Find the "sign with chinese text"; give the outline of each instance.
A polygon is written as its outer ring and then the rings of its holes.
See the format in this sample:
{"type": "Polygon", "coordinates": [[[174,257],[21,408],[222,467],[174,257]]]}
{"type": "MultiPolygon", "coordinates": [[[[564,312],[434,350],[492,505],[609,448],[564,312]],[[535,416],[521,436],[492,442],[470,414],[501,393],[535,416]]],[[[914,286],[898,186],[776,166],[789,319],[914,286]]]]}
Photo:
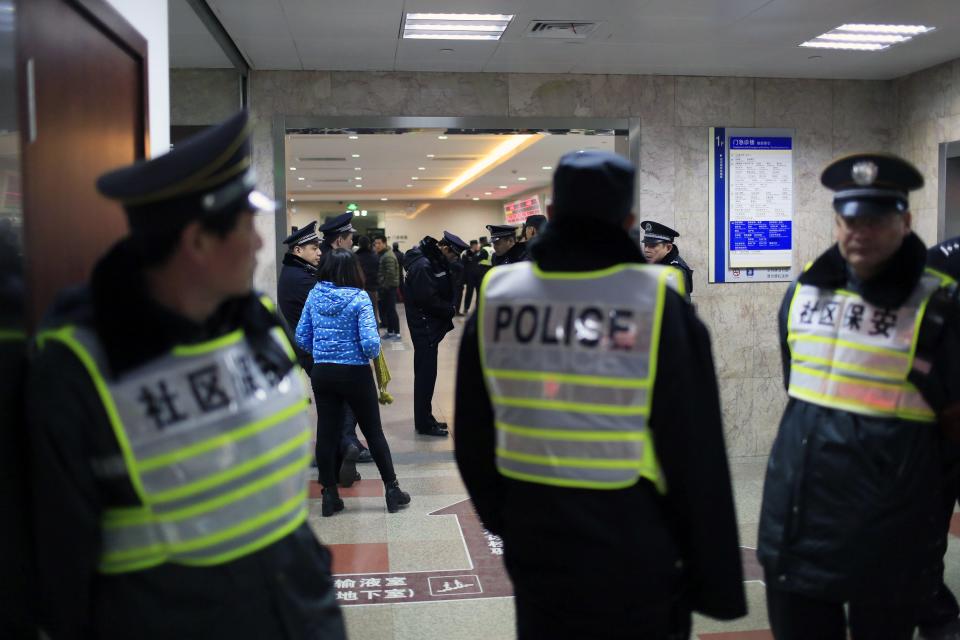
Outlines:
{"type": "Polygon", "coordinates": [[[533,195],[529,197],[504,204],[505,222],[508,224],[519,224],[524,222],[529,216],[534,215],[542,214],[540,199],[539,195],[533,195]]]}

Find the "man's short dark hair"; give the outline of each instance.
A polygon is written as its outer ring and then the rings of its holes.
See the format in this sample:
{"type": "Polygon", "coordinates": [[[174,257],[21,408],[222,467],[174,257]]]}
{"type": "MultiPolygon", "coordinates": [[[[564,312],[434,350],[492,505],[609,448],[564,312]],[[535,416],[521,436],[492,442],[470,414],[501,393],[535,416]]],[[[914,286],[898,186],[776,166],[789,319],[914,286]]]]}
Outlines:
{"type": "Polygon", "coordinates": [[[469,243],[470,245],[479,244],[478,241],[478,240],[473,239],[475,240],[470,240],[469,243]]]}
{"type": "Polygon", "coordinates": [[[373,240],[375,241],[379,240],[380,241],[385,245],[387,245],[387,241],[385,236],[381,234],[377,234],[379,235],[374,236],[373,240]]]}
{"type": "MultiPolygon", "coordinates": [[[[153,230],[149,233],[134,234],[130,236],[131,245],[140,256],[144,267],[155,267],[160,266],[167,262],[175,251],[178,245],[183,231],[194,220],[190,220],[186,223],[167,230],[153,230]]],[[[231,233],[236,227],[242,213],[250,211],[250,208],[240,208],[203,216],[197,220],[200,224],[203,231],[213,234],[222,239],[231,233]]]]}

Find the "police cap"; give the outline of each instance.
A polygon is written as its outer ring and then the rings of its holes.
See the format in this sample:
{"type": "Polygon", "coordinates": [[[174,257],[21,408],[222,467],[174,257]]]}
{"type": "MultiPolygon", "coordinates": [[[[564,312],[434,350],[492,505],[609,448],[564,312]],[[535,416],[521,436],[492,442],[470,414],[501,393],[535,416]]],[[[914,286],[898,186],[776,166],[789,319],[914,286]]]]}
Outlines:
{"type": "Polygon", "coordinates": [[[176,146],[166,154],[106,173],[97,180],[96,186],[101,194],[122,203],[128,216],[132,233],[139,235],[162,230],[175,230],[194,220],[216,214],[245,209],[275,209],[275,204],[255,189],[255,177],[251,169],[250,127],[246,111],[241,111],[222,123],[204,130],[176,146]]]}
{"type": "Polygon", "coordinates": [[[555,217],[580,216],[601,219],[617,225],[633,210],[635,179],[635,169],[628,160],[612,152],[597,150],[571,151],[560,158],[553,179],[553,198],[552,205],[555,217]]]}
{"type": "Polygon", "coordinates": [[[908,193],[922,187],[924,183],[922,175],[912,164],[895,155],[883,153],[861,153],[840,158],[829,165],[822,174],[821,181],[824,186],[834,191],[833,207],[840,216],[850,218],[866,215],[878,215],[893,212],[905,212],[909,210],[908,193]]]}
{"type": "Polygon", "coordinates": [[[673,243],[680,234],[674,230],[660,223],[653,221],[644,221],[641,225],[644,235],[642,240],[643,244],[652,245],[663,243],[673,243]]]}
{"type": "Polygon", "coordinates": [[[455,250],[458,254],[466,251],[469,247],[469,245],[456,235],[446,230],[443,233],[443,242],[455,250]]]}
{"type": "Polygon", "coordinates": [[[318,230],[325,236],[335,236],[343,233],[356,231],[351,223],[354,214],[351,212],[347,212],[338,216],[331,218],[327,218],[325,222],[318,230]]]}
{"type": "Polygon", "coordinates": [[[488,230],[491,239],[500,239],[508,237],[516,237],[516,233],[517,227],[513,225],[486,225],[486,229],[488,230]]]}
{"type": "Polygon", "coordinates": [[[312,243],[319,243],[319,236],[317,232],[317,221],[312,221],[307,225],[292,232],[287,238],[283,240],[283,244],[290,246],[300,246],[312,243]]]}

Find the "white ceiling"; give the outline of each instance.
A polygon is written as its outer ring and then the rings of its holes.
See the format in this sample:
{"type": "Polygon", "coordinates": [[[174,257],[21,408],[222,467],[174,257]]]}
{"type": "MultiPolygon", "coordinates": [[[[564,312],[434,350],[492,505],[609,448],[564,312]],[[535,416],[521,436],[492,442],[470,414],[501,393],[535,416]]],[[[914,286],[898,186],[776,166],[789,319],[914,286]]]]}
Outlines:
{"type": "MultiPolygon", "coordinates": [[[[449,135],[446,140],[437,139],[443,129],[393,134],[360,134],[356,140],[350,140],[347,135],[291,134],[286,137],[286,180],[287,198],[298,200],[372,200],[386,197],[390,199],[423,200],[444,198],[440,190],[509,137],[504,135],[449,135]],[[325,161],[306,161],[310,157],[338,159],[325,161]]],[[[591,148],[613,150],[616,144],[614,135],[588,135],[572,133],[565,135],[537,135],[538,140],[486,173],[467,183],[449,195],[449,199],[509,200],[514,196],[550,184],[555,163],[566,151],[591,148]]]]}
{"type": "MultiPolygon", "coordinates": [[[[206,0],[254,69],[629,73],[883,79],[898,77],[960,56],[960,9],[954,0],[472,0],[206,0]],[[500,41],[484,42],[404,40],[398,38],[404,12],[475,12],[516,14],[500,41]],[[853,22],[920,24],[937,27],[935,32],[880,52],[810,50],[796,46],[839,25],[853,22]],[[531,20],[594,20],[602,23],[588,40],[571,42],[533,39],[523,36],[531,20]]],[[[195,30],[201,23],[182,14],[191,11],[182,0],[170,0],[171,65],[175,67],[227,67],[226,58],[195,30]]]]}

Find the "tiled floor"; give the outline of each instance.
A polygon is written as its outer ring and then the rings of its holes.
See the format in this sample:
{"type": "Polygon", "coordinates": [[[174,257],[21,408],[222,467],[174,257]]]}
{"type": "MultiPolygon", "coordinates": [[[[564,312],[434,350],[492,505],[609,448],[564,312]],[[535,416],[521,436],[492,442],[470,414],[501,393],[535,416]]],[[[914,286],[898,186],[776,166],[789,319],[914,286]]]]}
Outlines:
{"type": "MultiPolygon", "coordinates": [[[[333,550],[334,571],[351,638],[366,640],[396,639],[427,640],[508,640],[514,637],[511,589],[501,565],[499,540],[485,534],[471,511],[452,456],[452,440],[415,436],[412,423],[412,347],[405,335],[402,343],[384,343],[393,381],[388,389],[396,401],[380,410],[402,487],[412,495],[412,505],[397,514],[386,513],[382,489],[374,464],[358,465],[364,479],[342,493],[347,509],[331,518],[320,518],[319,488],[313,485],[310,521],[321,540],[333,550]]],[[[703,640],[766,640],[771,638],[765,616],[765,591],[756,562],[745,562],[749,615],[726,624],[703,618],[695,619],[694,636],[703,640]]],[[[752,547],[755,543],[765,462],[764,458],[742,458],[731,461],[742,544],[752,547]]],[[[463,321],[457,318],[457,329],[441,344],[434,414],[438,419],[452,424],[456,353],[463,321]]],[[[947,558],[947,582],[956,592],[960,584],[960,540],[952,536],[947,558]]],[[[954,535],[960,535],[960,518],[955,518],[954,535]]]]}

